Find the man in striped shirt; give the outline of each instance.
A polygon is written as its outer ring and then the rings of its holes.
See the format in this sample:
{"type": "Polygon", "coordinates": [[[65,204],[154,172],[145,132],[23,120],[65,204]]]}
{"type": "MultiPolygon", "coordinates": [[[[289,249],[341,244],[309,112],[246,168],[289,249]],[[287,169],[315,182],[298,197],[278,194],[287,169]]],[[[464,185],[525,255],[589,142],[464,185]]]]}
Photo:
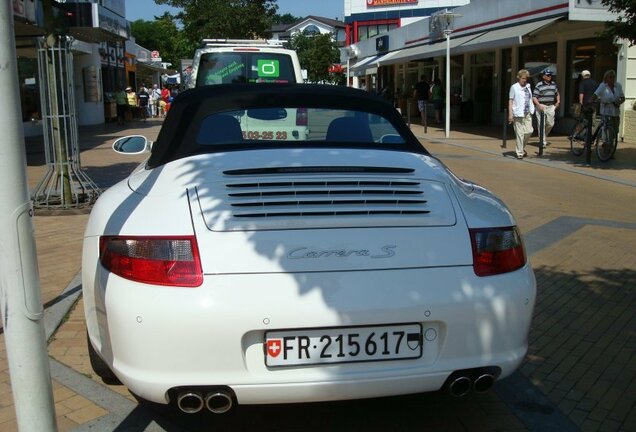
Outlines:
{"type": "Polygon", "coordinates": [[[537,123],[540,128],[541,115],[544,114],[545,116],[544,120],[543,147],[547,146],[547,137],[554,126],[555,116],[555,112],[558,108],[560,104],[560,95],[556,84],[553,80],[553,72],[549,69],[542,70],[543,80],[537,84],[533,92],[533,101],[536,108],[537,123]]]}

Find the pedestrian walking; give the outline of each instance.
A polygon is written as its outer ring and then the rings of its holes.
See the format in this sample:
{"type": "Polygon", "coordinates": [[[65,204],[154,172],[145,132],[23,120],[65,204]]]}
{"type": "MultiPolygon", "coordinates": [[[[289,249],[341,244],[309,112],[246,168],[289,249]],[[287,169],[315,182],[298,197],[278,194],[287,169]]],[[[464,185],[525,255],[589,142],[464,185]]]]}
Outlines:
{"type": "Polygon", "coordinates": [[[440,78],[435,78],[432,86],[430,92],[429,97],[432,101],[434,106],[436,123],[438,124],[442,124],[444,101],[444,92],[440,78]]]}
{"type": "Polygon", "coordinates": [[[618,138],[618,134],[620,123],[620,106],[625,100],[625,96],[621,84],[616,81],[616,72],[613,70],[609,70],[604,73],[603,82],[599,85],[594,94],[600,100],[600,115],[602,116],[613,125],[616,133],[616,139],[618,138]]]}
{"type": "MultiPolygon", "coordinates": [[[[533,101],[536,108],[536,116],[539,128],[541,124],[541,115],[544,114],[543,142],[539,144],[544,148],[548,145],[547,138],[555,124],[555,113],[560,104],[560,95],[556,84],[553,78],[554,72],[550,69],[544,69],[542,72],[542,80],[535,87],[533,94],[533,101]]],[[[538,135],[541,137],[541,130],[538,135]]]]}
{"type": "Polygon", "coordinates": [[[581,73],[581,80],[578,91],[579,93],[578,98],[580,106],[583,114],[589,114],[593,113],[594,109],[593,96],[598,86],[595,80],[591,78],[591,74],[589,70],[583,70],[581,73]]]}
{"type": "Polygon", "coordinates": [[[131,120],[135,117],[135,113],[137,109],[138,103],[137,96],[135,92],[133,91],[132,87],[126,87],[126,94],[127,98],[128,112],[130,112],[131,120]]]}
{"type": "Polygon", "coordinates": [[[161,98],[161,92],[159,89],[157,84],[153,84],[153,87],[150,92],[151,115],[156,118],[159,114],[159,102],[161,98]]]}
{"type": "Polygon", "coordinates": [[[168,87],[166,86],[161,90],[160,111],[162,116],[165,116],[169,108],[171,93],[168,87]]]}
{"type": "Polygon", "coordinates": [[[149,100],[150,96],[143,84],[137,96],[138,100],[138,104],[140,112],[141,118],[145,121],[149,114],[149,100]]]}
{"type": "Polygon", "coordinates": [[[421,124],[424,126],[426,123],[425,114],[426,116],[426,104],[428,103],[430,92],[430,85],[425,75],[422,75],[419,82],[415,84],[414,89],[414,96],[417,100],[417,104],[421,119],[421,124]]]}
{"type": "Polygon", "coordinates": [[[118,86],[117,87],[115,95],[115,99],[117,114],[117,123],[122,126],[125,122],[125,118],[128,107],[127,95],[125,91],[120,88],[122,87],[118,86]]]}
{"type": "Polygon", "coordinates": [[[513,124],[516,137],[516,155],[517,159],[522,159],[525,155],[525,148],[533,132],[532,121],[532,115],[535,111],[535,106],[532,101],[532,93],[530,84],[528,83],[529,73],[526,69],[518,70],[517,77],[517,83],[512,85],[509,92],[508,115],[508,122],[513,124]]]}

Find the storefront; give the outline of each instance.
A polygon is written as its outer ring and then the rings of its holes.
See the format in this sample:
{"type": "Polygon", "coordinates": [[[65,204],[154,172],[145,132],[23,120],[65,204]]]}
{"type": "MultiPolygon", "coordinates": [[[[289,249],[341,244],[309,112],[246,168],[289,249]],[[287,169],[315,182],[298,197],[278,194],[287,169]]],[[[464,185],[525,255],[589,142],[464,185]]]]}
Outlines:
{"type": "MultiPolygon", "coordinates": [[[[499,124],[503,122],[510,85],[515,82],[516,72],[521,68],[530,70],[532,84],[536,83],[545,67],[554,70],[563,102],[557,115],[566,121],[557,121],[557,130],[567,128],[572,110],[572,103],[576,101],[581,70],[590,70],[595,81],[600,82],[606,70],[613,69],[617,71],[618,81],[624,84],[628,101],[624,106],[630,107],[636,97],[636,85],[627,78],[636,73],[636,65],[629,65],[628,44],[599,36],[604,28],[604,21],[616,18],[594,2],[590,2],[592,10],[585,10],[589,5],[574,1],[546,0],[531,2],[509,2],[515,7],[501,8],[496,6],[497,0],[474,0],[469,4],[452,10],[456,15],[451,27],[450,52],[451,120],[469,121],[479,124],[499,124]],[[632,74],[626,73],[631,66],[632,74]]],[[[430,80],[439,77],[445,79],[446,41],[440,29],[443,17],[436,14],[429,18],[405,26],[387,33],[389,49],[385,54],[378,53],[372,40],[359,42],[356,46],[357,57],[353,61],[358,64],[371,57],[379,75],[385,69],[394,73],[395,92],[406,97],[423,74],[430,80]]]]}
{"type": "MultiPolygon", "coordinates": [[[[126,78],[124,66],[123,42],[130,37],[129,25],[125,18],[125,5],[123,0],[111,0],[109,1],[77,1],[53,2],[54,14],[65,18],[69,30],[68,35],[73,38],[68,55],[72,55],[74,91],[77,121],[78,125],[100,124],[104,122],[106,111],[104,102],[118,84],[124,84],[126,78]]],[[[24,130],[26,136],[42,134],[41,118],[40,75],[38,60],[37,39],[45,35],[44,24],[45,20],[42,3],[34,0],[13,0],[14,22],[18,60],[18,70],[24,130]]]]}

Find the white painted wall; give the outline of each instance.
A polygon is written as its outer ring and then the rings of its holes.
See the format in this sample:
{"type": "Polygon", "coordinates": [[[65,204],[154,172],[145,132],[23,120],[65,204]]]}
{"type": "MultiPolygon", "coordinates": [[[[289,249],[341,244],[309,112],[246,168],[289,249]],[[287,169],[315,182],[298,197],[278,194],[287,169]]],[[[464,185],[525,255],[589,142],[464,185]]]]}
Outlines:
{"type": "MultiPolygon", "coordinates": [[[[104,123],[104,112],[103,93],[102,100],[98,102],[86,102],[84,95],[83,68],[89,66],[94,66],[101,71],[101,59],[98,52],[98,44],[90,44],[90,53],[74,55],[74,87],[78,126],[91,125],[104,123]]],[[[103,88],[101,80],[101,72],[99,76],[100,81],[98,85],[100,89],[103,88]]]]}

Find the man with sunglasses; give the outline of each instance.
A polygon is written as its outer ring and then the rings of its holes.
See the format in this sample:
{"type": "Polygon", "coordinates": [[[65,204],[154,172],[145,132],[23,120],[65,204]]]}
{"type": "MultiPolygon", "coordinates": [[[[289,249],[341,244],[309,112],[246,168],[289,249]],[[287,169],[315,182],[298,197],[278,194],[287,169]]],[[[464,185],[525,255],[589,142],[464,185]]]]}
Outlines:
{"type": "MultiPolygon", "coordinates": [[[[550,133],[554,125],[555,119],[555,113],[560,104],[560,95],[556,84],[553,79],[553,71],[550,69],[544,69],[542,72],[542,80],[535,87],[533,93],[533,100],[536,110],[537,123],[540,129],[541,121],[541,115],[544,115],[544,120],[543,141],[542,145],[544,148],[548,145],[547,141],[547,137],[550,133]]],[[[541,132],[539,129],[539,135],[541,138],[541,132]]]]}

